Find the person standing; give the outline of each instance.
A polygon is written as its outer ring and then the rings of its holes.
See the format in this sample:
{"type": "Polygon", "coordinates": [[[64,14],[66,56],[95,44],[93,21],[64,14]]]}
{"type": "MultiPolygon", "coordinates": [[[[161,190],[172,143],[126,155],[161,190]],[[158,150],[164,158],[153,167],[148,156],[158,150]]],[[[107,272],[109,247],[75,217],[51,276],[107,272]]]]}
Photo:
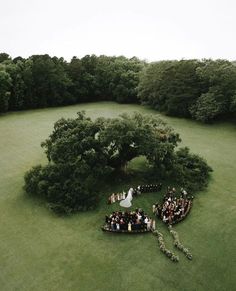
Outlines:
{"type": "Polygon", "coordinates": [[[152,221],[152,230],[154,231],[156,228],[156,223],[154,218],[152,221]]]}
{"type": "Polygon", "coordinates": [[[131,228],[131,222],[129,222],[128,225],[128,231],[129,231],[133,230],[131,228]]]}
{"type": "Polygon", "coordinates": [[[123,201],[126,197],[126,192],[123,191],[122,196],[123,201]]]}
{"type": "Polygon", "coordinates": [[[154,203],[152,207],[153,214],[156,213],[156,205],[154,203]]]}

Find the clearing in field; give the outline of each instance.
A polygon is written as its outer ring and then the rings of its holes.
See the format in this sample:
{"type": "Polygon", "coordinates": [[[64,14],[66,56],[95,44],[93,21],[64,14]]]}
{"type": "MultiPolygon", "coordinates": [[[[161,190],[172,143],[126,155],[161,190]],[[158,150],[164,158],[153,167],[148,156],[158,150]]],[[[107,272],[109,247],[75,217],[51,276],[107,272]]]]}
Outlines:
{"type": "MultiPolygon", "coordinates": [[[[235,201],[236,185],[235,181],[236,163],[235,146],[236,142],[235,125],[224,123],[219,123],[212,125],[203,125],[189,120],[163,117],[181,136],[183,144],[190,147],[191,151],[204,157],[214,170],[208,189],[197,194],[194,200],[194,206],[186,220],[174,227],[182,241],[189,246],[194,257],[194,261],[184,260],[184,254],[179,254],[181,262],[175,265],[159,252],[157,241],[150,235],[139,236],[106,235],[99,229],[106,214],[117,210],[117,203],[107,205],[107,199],[111,194],[141,183],[138,176],[131,173],[145,171],[145,161],[142,157],[134,160],[128,165],[129,179],[122,181],[115,181],[104,189],[104,197],[96,210],[67,217],[58,217],[46,208],[42,201],[28,198],[22,189],[24,173],[37,163],[47,163],[40,144],[51,133],[54,122],[62,117],[75,117],[77,111],[86,110],[87,114],[94,119],[100,116],[113,117],[123,112],[136,111],[157,114],[148,108],[132,105],[120,105],[113,103],[103,102],[64,107],[6,114],[0,117],[0,150],[1,154],[0,165],[0,217],[1,223],[0,264],[1,268],[0,281],[2,290],[166,290],[233,290],[235,285],[235,265],[233,261],[235,250],[234,244],[235,230],[235,201]]],[[[162,198],[164,191],[146,194],[132,200],[131,212],[140,207],[146,210],[148,216],[152,216],[152,205],[162,198]]],[[[175,250],[170,232],[163,223],[158,222],[156,226],[164,236],[166,245],[171,251],[175,250]]]]}

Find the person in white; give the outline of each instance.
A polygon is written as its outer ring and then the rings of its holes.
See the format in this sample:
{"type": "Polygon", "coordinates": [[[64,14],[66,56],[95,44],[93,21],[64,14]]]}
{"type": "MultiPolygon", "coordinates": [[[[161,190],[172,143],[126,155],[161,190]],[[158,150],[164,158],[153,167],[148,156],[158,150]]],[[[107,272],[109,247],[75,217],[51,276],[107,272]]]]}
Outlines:
{"type": "Polygon", "coordinates": [[[125,199],[126,194],[123,190],[122,197],[122,199],[125,199]]]}
{"type": "Polygon", "coordinates": [[[131,231],[132,230],[130,221],[128,224],[128,231],[131,231]]]}
{"type": "Polygon", "coordinates": [[[130,188],[129,190],[126,198],[120,202],[120,206],[123,207],[124,207],[128,208],[132,206],[132,203],[131,202],[133,198],[133,190],[134,192],[133,188],[130,188]]]}
{"type": "Polygon", "coordinates": [[[114,203],[115,201],[115,196],[114,192],[111,196],[111,202],[114,203]]]}
{"type": "Polygon", "coordinates": [[[152,223],[152,230],[155,230],[156,226],[155,220],[153,220],[152,223]]]}
{"type": "Polygon", "coordinates": [[[156,211],[156,207],[155,203],[152,207],[153,213],[157,212],[156,211]]]}

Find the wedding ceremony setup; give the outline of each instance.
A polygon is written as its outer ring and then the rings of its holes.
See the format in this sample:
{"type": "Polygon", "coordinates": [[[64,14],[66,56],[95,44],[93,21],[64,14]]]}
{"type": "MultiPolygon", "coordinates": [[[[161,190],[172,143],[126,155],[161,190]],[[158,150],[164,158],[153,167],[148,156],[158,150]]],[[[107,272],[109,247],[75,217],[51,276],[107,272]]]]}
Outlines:
{"type": "Polygon", "coordinates": [[[108,199],[108,205],[119,201],[119,206],[126,209],[126,210],[113,211],[110,215],[105,215],[105,223],[101,228],[104,232],[115,233],[137,234],[150,233],[157,237],[160,250],[173,262],[179,262],[179,257],[166,248],[163,235],[156,227],[156,223],[155,218],[156,218],[168,225],[168,229],[174,241],[173,243],[176,248],[184,253],[189,260],[192,260],[192,253],[180,243],[178,233],[174,231],[172,225],[184,220],[191,210],[193,197],[189,195],[185,189],[181,188],[178,196],[174,187],[167,187],[167,190],[163,198],[162,204],[158,202],[152,205],[152,211],[154,218],[149,217],[142,208],[137,208],[133,211],[128,211],[127,208],[131,208],[133,197],[139,196],[144,193],[161,191],[162,187],[162,183],[157,184],[140,185],[135,188],[131,187],[128,191],[127,196],[125,191],[118,193],[113,193],[108,199]]]}
{"type": "Polygon", "coordinates": [[[119,1],[100,0],[78,1],[74,0],[56,1],[9,0],[1,2],[0,83],[0,219],[1,223],[0,258],[0,291],[28,290],[85,291],[232,291],[236,289],[235,239],[236,153],[236,42],[233,37],[236,25],[236,0],[180,1],[141,0],[119,1]]]}

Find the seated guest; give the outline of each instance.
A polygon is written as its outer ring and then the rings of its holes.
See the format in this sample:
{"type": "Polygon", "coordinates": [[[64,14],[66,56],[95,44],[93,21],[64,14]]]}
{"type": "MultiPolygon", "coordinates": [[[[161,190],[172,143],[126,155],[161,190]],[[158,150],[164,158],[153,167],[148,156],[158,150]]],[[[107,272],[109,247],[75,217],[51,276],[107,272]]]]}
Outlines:
{"type": "Polygon", "coordinates": [[[150,220],[146,214],[145,215],[142,209],[136,209],[136,211],[132,211],[128,212],[128,211],[123,212],[119,211],[114,212],[109,216],[105,216],[106,226],[107,227],[113,231],[126,230],[130,231],[135,230],[147,229],[150,230],[150,220]]]}
{"type": "Polygon", "coordinates": [[[154,213],[162,219],[165,223],[172,224],[177,222],[185,217],[191,207],[191,200],[186,198],[187,193],[182,187],[181,190],[181,196],[177,198],[174,194],[175,192],[176,194],[176,190],[177,189],[173,188],[171,189],[168,185],[167,192],[164,196],[162,207],[157,205],[159,204],[153,205],[153,213],[154,213]]]}
{"type": "Polygon", "coordinates": [[[111,223],[111,228],[112,230],[116,230],[116,224],[114,220],[112,220],[111,223]]]}
{"type": "Polygon", "coordinates": [[[163,218],[163,222],[165,222],[165,224],[168,220],[168,217],[164,215],[163,218]]]}

